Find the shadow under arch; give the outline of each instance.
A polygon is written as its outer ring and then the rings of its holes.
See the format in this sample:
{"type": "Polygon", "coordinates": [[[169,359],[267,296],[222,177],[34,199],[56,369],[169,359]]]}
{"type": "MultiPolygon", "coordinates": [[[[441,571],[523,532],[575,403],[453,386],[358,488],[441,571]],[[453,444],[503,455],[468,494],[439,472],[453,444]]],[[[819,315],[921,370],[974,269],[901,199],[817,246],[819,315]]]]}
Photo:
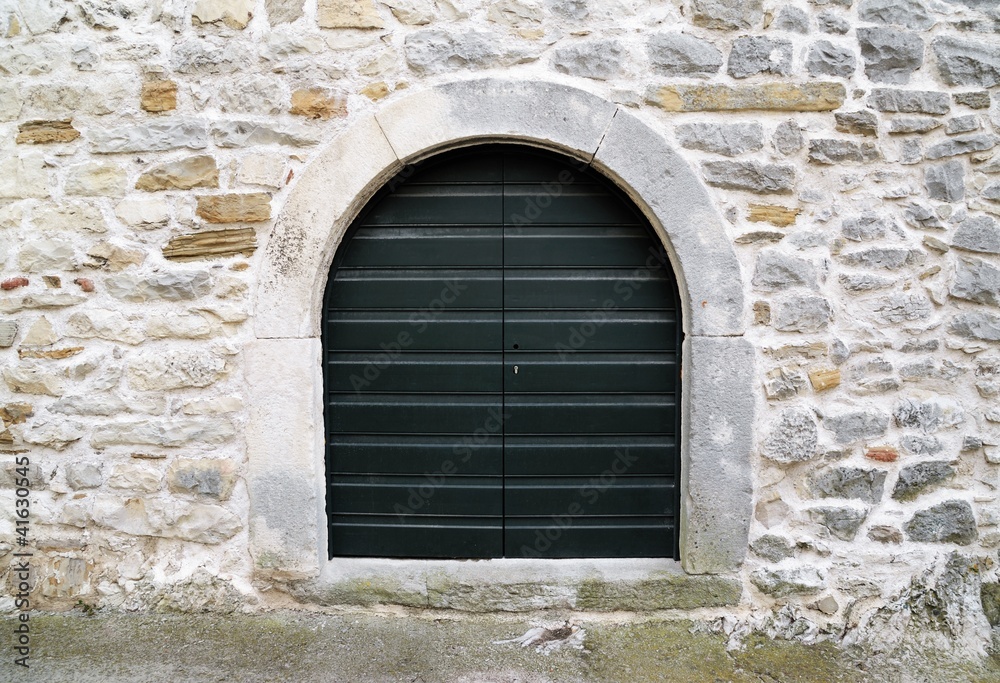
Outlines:
{"type": "Polygon", "coordinates": [[[696,574],[729,573],[739,567],[745,557],[752,506],[751,460],[754,422],[753,350],[745,338],[744,282],[736,255],[718,212],[698,177],[655,128],[614,104],[585,91],[555,83],[490,78],[452,82],[405,95],[353,124],[308,165],[289,195],[262,252],[254,300],[254,340],[247,345],[245,356],[249,399],[247,486],[250,499],[250,548],[257,574],[279,578],[316,578],[326,566],[325,490],[320,326],[322,298],[333,257],[348,227],[371,197],[405,166],[450,149],[482,143],[515,142],[559,152],[589,165],[616,184],[645,215],[668,252],[680,289],[686,337],[684,347],[685,395],[682,407],[681,560],[685,572],[696,574]]]}

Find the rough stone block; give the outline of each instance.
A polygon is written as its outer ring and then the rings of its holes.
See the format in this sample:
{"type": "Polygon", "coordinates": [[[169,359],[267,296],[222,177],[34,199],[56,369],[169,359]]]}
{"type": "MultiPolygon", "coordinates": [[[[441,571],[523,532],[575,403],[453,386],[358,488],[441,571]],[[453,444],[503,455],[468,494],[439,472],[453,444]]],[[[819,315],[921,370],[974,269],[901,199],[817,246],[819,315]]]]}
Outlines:
{"type": "Polygon", "coordinates": [[[810,489],[814,495],[824,498],[835,498],[854,499],[873,504],[879,503],[882,499],[887,472],[883,470],[846,467],[838,467],[825,470],[815,474],[810,478],[810,489]]]}
{"type": "Polygon", "coordinates": [[[627,49],[618,40],[590,40],[585,42],[573,44],[555,50],[552,57],[552,64],[556,71],[570,75],[599,80],[607,80],[613,78],[621,73],[628,59],[627,49]]]}
{"type": "Polygon", "coordinates": [[[693,0],[693,13],[692,21],[695,25],[710,29],[733,30],[746,30],[759,29],[763,22],[764,14],[761,0],[693,0]]]}
{"type": "Polygon", "coordinates": [[[964,546],[973,543],[978,536],[975,519],[970,504],[963,500],[951,500],[917,512],[905,526],[906,535],[909,540],[918,542],[951,543],[964,546]]]}
{"type": "Polygon", "coordinates": [[[744,36],[736,39],[731,49],[727,65],[727,72],[734,78],[744,78],[761,73],[768,73],[776,75],[787,75],[791,74],[792,54],[792,46],[790,41],[757,36],[744,36]]]}
{"type": "Polygon", "coordinates": [[[956,472],[953,466],[945,461],[927,461],[905,467],[901,470],[892,494],[893,499],[904,501],[911,500],[930,489],[950,480],[954,477],[956,472]]]}
{"type": "Polygon", "coordinates": [[[52,121],[43,120],[26,122],[18,125],[18,133],[15,139],[16,144],[42,144],[70,142],[80,137],[80,132],[73,127],[71,118],[66,120],[52,121]]]}
{"type": "Polygon", "coordinates": [[[342,29],[346,28],[361,29],[376,29],[384,27],[384,23],[373,0],[318,0],[317,11],[318,24],[322,28],[342,29]]]}
{"type": "Polygon", "coordinates": [[[950,110],[950,99],[947,93],[932,91],[912,91],[883,88],[874,88],[868,98],[869,105],[878,111],[887,112],[912,113],[920,113],[936,115],[947,114],[950,110]]]}
{"type": "Polygon", "coordinates": [[[678,126],[675,131],[679,142],[683,147],[721,154],[725,156],[735,156],[764,148],[763,127],[758,123],[717,124],[713,123],[691,123],[678,126]]]}
{"type": "Polygon", "coordinates": [[[945,83],[953,86],[966,85],[987,88],[1000,84],[1000,47],[995,42],[987,43],[954,36],[939,36],[933,40],[932,45],[940,76],[945,83]]]}
{"type": "Polygon", "coordinates": [[[836,442],[840,444],[848,444],[859,440],[879,437],[885,434],[888,427],[889,416],[880,411],[872,410],[863,410],[825,416],[823,422],[823,426],[833,432],[836,442]]]}
{"type": "Polygon", "coordinates": [[[854,75],[857,65],[857,56],[853,50],[839,45],[835,45],[829,41],[821,40],[811,45],[806,60],[807,71],[814,76],[834,76],[848,78],[854,75]]]}
{"type": "Polygon", "coordinates": [[[794,166],[779,164],[765,164],[755,161],[714,161],[702,164],[706,182],[711,185],[728,189],[743,190],[759,194],[789,194],[795,189],[796,173],[794,166]]]}
{"type": "Polygon", "coordinates": [[[832,318],[832,309],[828,300],[824,297],[812,295],[793,295],[780,300],[773,314],[772,326],[779,331],[792,332],[815,333],[826,329],[832,318]]]}
{"type": "Polygon", "coordinates": [[[936,23],[921,0],[861,0],[858,7],[858,17],[865,22],[901,26],[915,30],[927,30],[936,23]]]}
{"type": "Polygon", "coordinates": [[[253,193],[235,194],[202,195],[197,198],[196,214],[209,223],[262,222],[270,220],[270,195],[266,193],[253,193]]]}
{"type": "Polygon", "coordinates": [[[722,111],[745,110],[784,111],[828,111],[838,109],[843,103],[847,93],[844,86],[838,83],[812,83],[800,85],[779,83],[765,83],[760,85],[742,86],[712,85],[674,85],[654,88],[647,98],[649,102],[667,111],[681,112],[690,111],[722,111]]]}
{"type": "Polygon", "coordinates": [[[291,96],[291,107],[288,113],[304,116],[311,119],[328,120],[335,117],[339,118],[347,115],[347,99],[323,87],[312,87],[294,90],[291,96]]]}
{"type": "Polygon", "coordinates": [[[647,44],[647,54],[654,73],[670,76],[708,76],[718,72],[723,62],[722,53],[710,42],[682,33],[656,33],[649,38],[647,44]]]}
{"type": "Polygon", "coordinates": [[[925,158],[931,160],[975,152],[986,151],[994,148],[1000,141],[1000,136],[985,133],[957,137],[938,143],[929,147],[925,154],[925,158]]]}
{"type": "Polygon", "coordinates": [[[171,260],[187,260],[233,256],[238,254],[248,257],[257,249],[256,233],[251,227],[246,229],[205,231],[175,236],[163,248],[164,257],[171,260]]]}
{"type": "Polygon", "coordinates": [[[762,446],[762,454],[768,459],[781,463],[790,463],[808,460],[817,455],[818,433],[815,416],[811,411],[803,408],[789,408],[782,411],[777,421],[773,422],[767,431],[762,446]]]}
{"type": "Polygon", "coordinates": [[[155,166],[142,173],[136,183],[136,189],[150,192],[164,190],[185,190],[200,187],[206,187],[215,188],[219,186],[219,172],[214,157],[206,155],[200,155],[185,158],[155,166]]]}
{"type": "Polygon", "coordinates": [[[781,598],[793,595],[810,595],[821,592],[825,587],[825,578],[817,569],[810,567],[783,569],[771,570],[762,568],[751,573],[751,582],[762,592],[776,598],[781,598]]]}
{"type": "Polygon", "coordinates": [[[201,459],[179,458],[171,464],[167,474],[167,483],[171,492],[176,493],[197,495],[222,501],[228,500],[236,483],[236,471],[232,461],[223,459],[201,459]]]}
{"type": "Polygon", "coordinates": [[[919,35],[909,32],[877,27],[872,28],[858,27],[857,33],[862,55],[865,62],[865,73],[871,80],[882,83],[903,84],[908,83],[913,72],[920,68],[923,64],[924,44],[919,35]]]}
{"type": "Polygon", "coordinates": [[[843,541],[853,541],[867,516],[867,510],[848,507],[818,507],[809,510],[810,518],[815,522],[827,528],[832,536],[843,541]]]}
{"type": "Polygon", "coordinates": [[[140,98],[140,105],[143,110],[150,112],[162,112],[176,109],[177,103],[177,83],[168,80],[146,81],[142,87],[140,98]]]}
{"type": "Polygon", "coordinates": [[[823,139],[815,139],[809,141],[809,160],[817,163],[828,164],[859,163],[871,163],[881,160],[882,156],[877,144],[868,142],[859,142],[851,140],[823,139]]]}
{"type": "Polygon", "coordinates": [[[964,250],[992,254],[1000,254],[1000,224],[990,216],[975,216],[967,218],[961,222],[952,237],[952,246],[964,250]]]}

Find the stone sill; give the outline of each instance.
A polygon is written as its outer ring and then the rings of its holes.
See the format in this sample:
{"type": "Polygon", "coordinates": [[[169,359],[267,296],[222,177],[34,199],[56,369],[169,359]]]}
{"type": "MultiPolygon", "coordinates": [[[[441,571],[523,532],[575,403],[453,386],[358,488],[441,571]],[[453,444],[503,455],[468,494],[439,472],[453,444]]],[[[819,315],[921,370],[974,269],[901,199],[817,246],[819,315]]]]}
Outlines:
{"type": "Polygon", "coordinates": [[[326,563],[318,579],[293,583],[291,592],[299,600],[329,606],[357,606],[390,605],[458,610],[469,612],[520,612],[549,609],[570,609],[590,611],[623,611],[686,610],[734,605],[739,602],[743,590],[739,580],[731,576],[685,574],[678,562],[667,559],[571,559],[405,560],[374,558],[337,558],[326,563]]]}

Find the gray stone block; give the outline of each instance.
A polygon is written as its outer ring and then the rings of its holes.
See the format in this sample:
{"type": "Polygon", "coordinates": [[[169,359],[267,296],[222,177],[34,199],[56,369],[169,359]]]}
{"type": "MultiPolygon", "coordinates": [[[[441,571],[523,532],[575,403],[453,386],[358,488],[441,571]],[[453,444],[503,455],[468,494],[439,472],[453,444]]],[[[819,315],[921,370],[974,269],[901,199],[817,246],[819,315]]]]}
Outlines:
{"type": "Polygon", "coordinates": [[[728,189],[743,190],[759,194],[787,194],[792,192],[795,186],[796,174],[794,166],[779,164],[765,164],[755,161],[716,161],[703,163],[702,167],[707,184],[728,189]]]}
{"type": "Polygon", "coordinates": [[[945,83],[952,86],[967,85],[987,88],[1000,84],[1000,44],[975,41],[953,36],[939,36],[933,40],[932,44],[940,76],[945,83]]]}
{"type": "Polygon", "coordinates": [[[555,50],[552,59],[553,68],[562,73],[598,80],[606,80],[612,78],[620,73],[627,58],[627,51],[619,41],[611,40],[592,40],[573,44],[555,50]]]}
{"type": "Polygon", "coordinates": [[[812,262],[805,259],[782,253],[773,249],[768,249],[760,252],[757,257],[755,271],[752,283],[754,287],[766,291],[774,291],[796,286],[816,287],[817,283],[816,269],[812,262]]]}
{"type": "Polygon", "coordinates": [[[925,158],[932,160],[969,153],[990,150],[1000,143],[1000,137],[992,134],[983,133],[958,137],[935,144],[928,148],[925,154],[925,158]]]}
{"type": "Polygon", "coordinates": [[[836,76],[848,78],[854,74],[857,64],[857,57],[852,50],[824,40],[815,43],[810,47],[806,60],[807,71],[813,76],[836,76]]]}
{"type": "Polygon", "coordinates": [[[844,264],[852,266],[858,266],[876,269],[897,270],[906,266],[919,265],[925,261],[927,255],[921,250],[885,247],[877,247],[859,251],[844,253],[839,258],[844,264]]]}
{"type": "Polygon", "coordinates": [[[950,292],[954,297],[979,303],[1000,307],[1000,269],[983,260],[971,258],[963,258],[958,261],[956,273],[950,292]]]}
{"type": "Polygon", "coordinates": [[[905,526],[906,534],[909,540],[920,542],[953,543],[964,546],[972,543],[978,536],[975,519],[970,503],[963,500],[951,500],[917,512],[905,526]]]}
{"type": "Polygon", "coordinates": [[[878,132],[878,118],[874,113],[868,110],[864,110],[853,112],[835,112],[836,129],[842,132],[871,137],[877,136],[878,132]]]}
{"type": "Polygon", "coordinates": [[[825,586],[824,576],[816,569],[811,567],[803,567],[799,568],[771,570],[765,569],[756,570],[751,575],[751,582],[762,592],[777,598],[786,597],[792,595],[808,595],[820,592],[825,586]]]}
{"type": "Polygon", "coordinates": [[[809,515],[813,521],[827,528],[832,536],[843,541],[853,541],[857,533],[867,516],[867,510],[848,507],[820,507],[809,509],[809,515]]]}
{"type": "Polygon", "coordinates": [[[865,73],[871,80],[882,83],[905,84],[909,82],[911,74],[923,65],[924,42],[917,34],[888,28],[867,28],[861,27],[856,29],[862,56],[865,62],[865,73]]]}
{"type": "Polygon", "coordinates": [[[850,29],[850,23],[844,18],[833,12],[826,11],[820,14],[817,18],[818,27],[821,32],[839,35],[845,35],[850,29]]]}
{"type": "Polygon", "coordinates": [[[810,489],[815,495],[825,498],[835,498],[854,499],[873,504],[880,502],[883,495],[887,472],[883,470],[848,467],[837,467],[818,472],[810,478],[810,489]]]}
{"type": "Polygon", "coordinates": [[[959,160],[952,160],[944,163],[926,167],[925,172],[925,185],[928,198],[948,202],[959,202],[965,197],[965,164],[959,160]]]}
{"type": "Polygon", "coordinates": [[[705,76],[717,73],[723,62],[722,53],[710,42],[682,33],[659,33],[651,36],[647,43],[647,52],[652,69],[656,73],[671,76],[705,76]]]}
{"type": "Polygon", "coordinates": [[[693,0],[693,8],[694,12],[692,20],[695,25],[711,29],[734,30],[748,30],[760,28],[763,22],[764,14],[761,0],[693,0]]]}
{"type": "Polygon", "coordinates": [[[921,0],[861,0],[858,7],[858,15],[860,20],[864,22],[902,26],[913,30],[924,30],[933,26],[936,22],[921,0]]]}
{"type": "Polygon", "coordinates": [[[883,436],[888,428],[889,416],[881,411],[869,410],[862,410],[824,417],[823,426],[834,434],[835,441],[840,444],[848,444],[859,440],[883,436]]]}
{"type": "Polygon", "coordinates": [[[952,247],[970,251],[993,254],[1000,254],[1000,224],[990,216],[975,216],[966,219],[960,223],[952,238],[952,247]]]}
{"type": "Polygon", "coordinates": [[[818,433],[815,416],[810,410],[803,408],[789,408],[782,411],[777,421],[771,424],[762,443],[762,454],[768,459],[781,463],[790,463],[808,460],[817,455],[818,433]]]}
{"type": "Polygon", "coordinates": [[[1000,341],[1000,316],[985,312],[971,312],[958,314],[953,318],[949,327],[949,331],[961,337],[986,341],[1000,341]]]}
{"type": "Polygon", "coordinates": [[[904,501],[911,500],[927,490],[953,478],[956,472],[953,466],[945,461],[927,461],[904,467],[900,472],[892,494],[893,499],[904,501]]]}
{"type": "Polygon", "coordinates": [[[713,123],[691,123],[678,126],[676,132],[679,143],[685,148],[702,150],[728,156],[734,156],[762,149],[764,142],[762,125],[758,123],[717,124],[713,123]]]}
{"type": "Polygon", "coordinates": [[[878,111],[906,113],[947,114],[950,110],[950,100],[947,93],[932,91],[913,91],[884,88],[874,88],[868,98],[869,105],[878,111]]]}
{"type": "Polygon", "coordinates": [[[781,300],[774,311],[772,324],[774,328],[780,331],[811,333],[822,331],[827,328],[832,317],[832,309],[828,300],[824,297],[812,295],[792,295],[781,300]]]}
{"type": "Polygon", "coordinates": [[[777,562],[794,556],[795,552],[795,545],[789,540],[785,538],[771,534],[765,534],[752,541],[750,545],[750,549],[754,554],[763,559],[773,562],[777,562]]]}
{"type": "Polygon", "coordinates": [[[807,13],[800,8],[794,6],[786,5],[781,10],[771,27],[772,29],[805,34],[809,32],[809,17],[807,13]]]}
{"type": "Polygon", "coordinates": [[[877,144],[869,142],[859,142],[851,140],[825,139],[815,139],[809,141],[809,160],[820,164],[869,163],[881,160],[882,156],[877,144]]]}
{"type": "Polygon", "coordinates": [[[740,79],[761,73],[769,73],[777,75],[787,75],[791,73],[792,55],[792,46],[789,41],[758,36],[743,36],[734,41],[729,56],[727,70],[730,76],[740,79]]]}

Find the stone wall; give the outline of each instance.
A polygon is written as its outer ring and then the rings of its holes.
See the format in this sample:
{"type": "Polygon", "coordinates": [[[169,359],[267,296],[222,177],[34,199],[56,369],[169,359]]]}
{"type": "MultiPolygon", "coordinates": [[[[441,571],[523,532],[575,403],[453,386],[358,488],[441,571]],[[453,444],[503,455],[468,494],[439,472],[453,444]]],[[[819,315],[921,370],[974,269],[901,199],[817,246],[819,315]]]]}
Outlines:
{"type": "MultiPolygon", "coordinates": [[[[636,111],[662,133],[707,185],[742,261],[750,339],[757,351],[758,411],[750,552],[737,579],[744,588],[738,612],[747,618],[784,607],[834,633],[880,633],[903,628],[885,614],[912,613],[929,592],[948,605],[983,584],[989,618],[999,622],[994,566],[1000,541],[1000,287],[1000,105],[991,93],[1000,82],[1000,14],[992,0],[571,0],[0,0],[0,330],[3,506],[0,554],[15,551],[14,454],[30,455],[36,605],[196,609],[280,604],[283,592],[257,579],[248,549],[249,508],[243,428],[249,419],[244,351],[254,336],[252,303],[262,251],[297,175],[349,125],[412,91],[484,74],[569,84],[636,111]]],[[[973,605],[947,625],[974,646],[987,637],[984,611],[973,605]]]]}

